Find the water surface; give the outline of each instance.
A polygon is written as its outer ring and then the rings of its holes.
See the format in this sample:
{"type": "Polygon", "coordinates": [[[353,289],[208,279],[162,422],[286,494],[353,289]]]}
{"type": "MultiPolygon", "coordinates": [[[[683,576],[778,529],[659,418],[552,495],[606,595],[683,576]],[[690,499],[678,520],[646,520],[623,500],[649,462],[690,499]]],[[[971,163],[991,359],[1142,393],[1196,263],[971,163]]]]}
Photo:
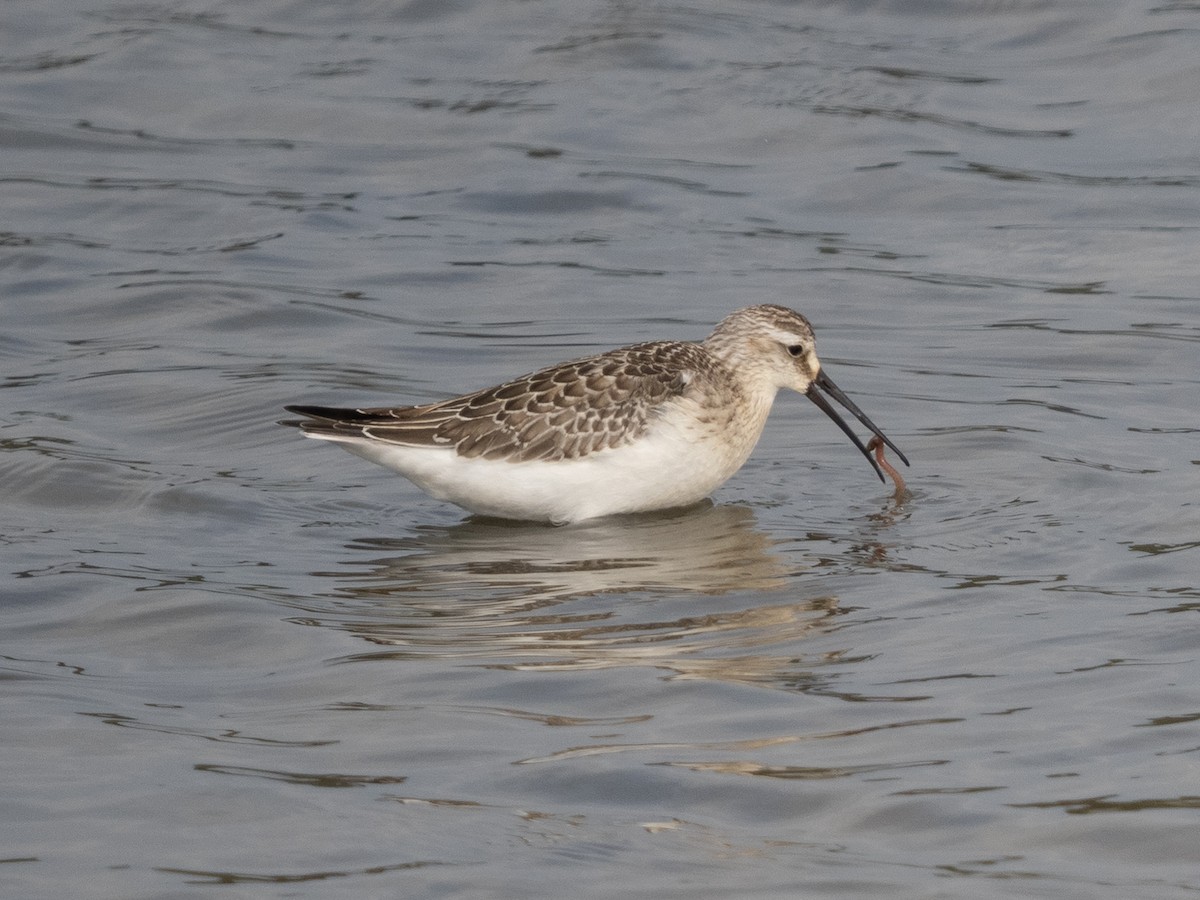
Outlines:
{"type": "Polygon", "coordinates": [[[1190,3],[491,3],[325,4],[257,0],[235,4],[8,4],[0,31],[0,262],[5,279],[0,470],[4,487],[2,884],[11,897],[944,897],[1165,898],[1194,896],[1200,704],[1197,675],[1197,241],[1200,236],[1199,11],[1190,3]],[[284,403],[378,404],[436,399],[615,344],[665,337],[699,339],[730,309],[760,301],[791,304],[813,319],[828,371],[911,457],[910,498],[896,502],[845,438],[802,398],[783,395],[753,459],[708,505],[558,529],[471,519],[382,470],[274,425],[284,403]]]}

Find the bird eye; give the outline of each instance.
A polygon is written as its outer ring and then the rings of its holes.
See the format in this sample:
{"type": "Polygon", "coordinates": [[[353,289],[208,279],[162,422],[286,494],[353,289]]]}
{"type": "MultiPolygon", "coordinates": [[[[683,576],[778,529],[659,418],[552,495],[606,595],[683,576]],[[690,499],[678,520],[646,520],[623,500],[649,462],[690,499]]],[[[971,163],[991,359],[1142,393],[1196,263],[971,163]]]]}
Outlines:
{"type": "Polygon", "coordinates": [[[797,358],[801,357],[805,354],[806,348],[804,344],[794,344],[787,347],[787,351],[792,357],[797,358]]]}

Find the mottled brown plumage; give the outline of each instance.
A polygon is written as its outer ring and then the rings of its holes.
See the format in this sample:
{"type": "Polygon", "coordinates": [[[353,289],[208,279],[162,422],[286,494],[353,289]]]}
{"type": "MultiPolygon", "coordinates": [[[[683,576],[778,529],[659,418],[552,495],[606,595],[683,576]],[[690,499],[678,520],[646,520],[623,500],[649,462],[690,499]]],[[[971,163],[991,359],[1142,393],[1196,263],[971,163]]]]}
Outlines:
{"type": "Polygon", "coordinates": [[[336,410],[317,407],[288,407],[292,411],[317,418],[300,426],[309,434],[354,432],[377,441],[414,446],[453,447],[461,457],[546,462],[578,459],[596,451],[625,445],[641,437],[663,403],[686,393],[693,372],[709,370],[710,377],[721,378],[723,373],[713,370],[712,358],[697,343],[653,342],[626,347],[533,372],[501,385],[437,403],[407,407],[336,410]]]}

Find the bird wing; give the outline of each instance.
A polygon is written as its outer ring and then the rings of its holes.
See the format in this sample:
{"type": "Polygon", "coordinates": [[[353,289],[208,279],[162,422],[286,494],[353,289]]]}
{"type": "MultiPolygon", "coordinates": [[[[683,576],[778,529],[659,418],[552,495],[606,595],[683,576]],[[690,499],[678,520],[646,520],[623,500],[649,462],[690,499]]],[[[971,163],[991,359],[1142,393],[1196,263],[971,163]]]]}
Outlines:
{"type": "Polygon", "coordinates": [[[553,461],[578,459],[597,451],[625,445],[641,437],[667,404],[683,395],[697,372],[713,367],[712,359],[698,343],[657,342],[631,346],[539,370],[501,385],[436,403],[413,407],[346,409],[294,406],[288,410],[310,417],[310,421],[290,422],[310,434],[332,438],[358,436],[404,446],[453,448],[460,456],[519,461],[553,461]]]}

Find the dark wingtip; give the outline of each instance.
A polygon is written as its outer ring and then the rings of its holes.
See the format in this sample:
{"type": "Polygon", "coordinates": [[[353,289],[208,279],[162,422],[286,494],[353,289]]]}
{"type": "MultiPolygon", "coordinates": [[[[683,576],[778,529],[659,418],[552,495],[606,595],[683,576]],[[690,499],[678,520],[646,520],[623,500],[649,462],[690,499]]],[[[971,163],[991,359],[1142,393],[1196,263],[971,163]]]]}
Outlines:
{"type": "Polygon", "coordinates": [[[354,409],[308,405],[285,405],[284,410],[320,422],[337,422],[350,423],[370,420],[373,416],[370,412],[358,409],[354,409]]]}
{"type": "Polygon", "coordinates": [[[308,405],[285,405],[283,408],[288,412],[312,418],[321,419],[327,419],[332,417],[339,411],[333,408],[308,405]]]}
{"type": "Polygon", "coordinates": [[[305,430],[323,424],[333,423],[345,418],[346,413],[356,411],[327,407],[307,405],[285,405],[284,409],[288,412],[307,417],[303,419],[288,419],[278,420],[276,424],[305,430]]]}

